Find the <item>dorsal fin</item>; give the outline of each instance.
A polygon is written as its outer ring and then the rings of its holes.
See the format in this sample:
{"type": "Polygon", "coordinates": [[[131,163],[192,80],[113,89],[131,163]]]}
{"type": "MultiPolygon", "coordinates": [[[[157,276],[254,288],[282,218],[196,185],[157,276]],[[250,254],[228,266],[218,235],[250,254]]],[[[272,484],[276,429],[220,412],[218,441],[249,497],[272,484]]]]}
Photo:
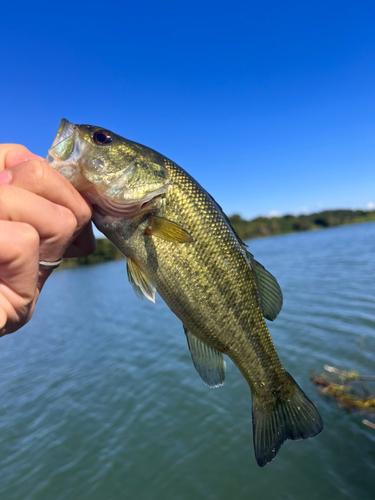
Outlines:
{"type": "Polygon", "coordinates": [[[186,335],[189,348],[194,365],[199,375],[205,384],[211,388],[219,387],[224,384],[225,378],[225,366],[224,355],[220,352],[201,341],[196,337],[184,326],[184,330],[186,335]]]}
{"type": "Polygon", "coordinates": [[[151,281],[141,268],[132,260],[128,258],[127,261],[127,272],[129,281],[138,297],[142,298],[143,294],[148,299],[153,302],[155,302],[155,287],[151,281]]]}
{"type": "Polygon", "coordinates": [[[264,268],[264,266],[254,259],[253,255],[247,250],[248,246],[241,239],[234,228],[229,219],[220,206],[210,194],[209,196],[219,210],[236,237],[241,247],[245,253],[251,269],[253,271],[254,277],[260,298],[260,306],[263,316],[267,319],[272,321],[276,318],[282,307],[283,301],[283,297],[281,289],[275,277],[264,268]]]}

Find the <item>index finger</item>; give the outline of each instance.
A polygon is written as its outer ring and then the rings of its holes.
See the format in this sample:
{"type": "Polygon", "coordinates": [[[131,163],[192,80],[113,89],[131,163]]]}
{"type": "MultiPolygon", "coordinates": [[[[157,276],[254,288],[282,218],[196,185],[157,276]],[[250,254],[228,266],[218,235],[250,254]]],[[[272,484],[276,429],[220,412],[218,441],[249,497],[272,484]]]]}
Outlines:
{"type": "Polygon", "coordinates": [[[43,158],[32,153],[24,146],[17,144],[0,144],[0,171],[14,166],[32,159],[43,160],[43,158]]]}
{"type": "Polygon", "coordinates": [[[31,160],[14,166],[8,171],[11,177],[9,184],[24,189],[44,198],[58,205],[68,208],[76,217],[78,226],[77,233],[88,223],[92,215],[92,208],[88,201],[83,198],[67,179],[66,179],[49,165],[44,162],[31,160]]]}

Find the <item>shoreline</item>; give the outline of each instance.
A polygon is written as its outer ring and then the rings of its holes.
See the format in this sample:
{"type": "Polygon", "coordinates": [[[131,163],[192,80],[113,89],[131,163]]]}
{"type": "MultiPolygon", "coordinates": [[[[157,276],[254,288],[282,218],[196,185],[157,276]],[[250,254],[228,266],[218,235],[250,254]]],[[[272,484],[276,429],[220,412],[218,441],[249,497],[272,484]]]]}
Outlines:
{"type": "MultiPolygon", "coordinates": [[[[326,211],[314,214],[297,216],[287,215],[283,217],[273,218],[260,217],[249,221],[244,220],[238,215],[234,215],[228,218],[241,239],[245,241],[250,240],[284,235],[289,234],[301,233],[370,222],[375,222],[375,211],[368,212],[362,211],[340,210],[326,211]]],[[[96,239],[97,247],[94,253],[89,256],[65,259],[59,269],[87,266],[126,258],[113,245],[106,237],[96,239]]]]}

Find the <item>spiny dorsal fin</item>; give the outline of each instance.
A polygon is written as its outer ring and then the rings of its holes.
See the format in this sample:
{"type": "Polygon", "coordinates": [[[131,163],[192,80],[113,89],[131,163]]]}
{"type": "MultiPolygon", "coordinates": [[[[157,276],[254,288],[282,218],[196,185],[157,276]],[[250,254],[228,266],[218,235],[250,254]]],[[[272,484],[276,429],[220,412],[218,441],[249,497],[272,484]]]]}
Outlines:
{"type": "Polygon", "coordinates": [[[258,262],[254,258],[250,252],[246,251],[246,255],[250,263],[251,268],[254,274],[254,278],[260,295],[260,306],[263,316],[267,319],[272,321],[276,318],[282,307],[283,301],[283,296],[279,285],[276,279],[258,262]]]}
{"type": "Polygon", "coordinates": [[[220,352],[201,341],[187,330],[184,325],[184,330],[186,335],[189,348],[195,368],[203,381],[208,387],[213,388],[223,385],[225,380],[225,366],[224,355],[220,352]]]}
{"type": "Polygon", "coordinates": [[[153,215],[149,215],[149,226],[145,229],[145,234],[152,235],[171,242],[180,243],[190,243],[194,240],[187,231],[177,224],[163,217],[153,215]]]}
{"type": "Polygon", "coordinates": [[[155,302],[155,287],[151,281],[141,268],[131,259],[127,259],[127,270],[129,281],[138,297],[141,297],[142,293],[148,299],[153,302],[155,302]]]}

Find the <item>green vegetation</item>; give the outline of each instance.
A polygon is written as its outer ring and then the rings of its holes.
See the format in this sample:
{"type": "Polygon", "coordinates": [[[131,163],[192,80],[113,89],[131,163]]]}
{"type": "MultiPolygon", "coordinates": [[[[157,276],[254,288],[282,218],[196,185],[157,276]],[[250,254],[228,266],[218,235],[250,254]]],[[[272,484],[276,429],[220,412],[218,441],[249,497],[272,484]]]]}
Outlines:
{"type": "Polygon", "coordinates": [[[287,215],[280,217],[266,218],[268,217],[259,217],[249,221],[242,219],[240,215],[234,215],[230,217],[230,221],[240,237],[244,240],[254,238],[301,231],[314,230],[330,227],[362,222],[375,221],[375,211],[331,210],[308,215],[298,215],[300,216],[287,215]]]}
{"type": "MultiPolygon", "coordinates": [[[[229,218],[238,235],[244,240],[255,238],[294,232],[313,230],[354,223],[375,221],[375,211],[331,210],[313,214],[296,216],[288,215],[281,217],[266,218],[268,217],[259,217],[249,221],[242,219],[240,215],[234,215],[229,218]]],[[[97,247],[95,252],[91,255],[77,258],[65,259],[61,268],[82,266],[125,258],[107,239],[97,239],[97,247]]]]}

